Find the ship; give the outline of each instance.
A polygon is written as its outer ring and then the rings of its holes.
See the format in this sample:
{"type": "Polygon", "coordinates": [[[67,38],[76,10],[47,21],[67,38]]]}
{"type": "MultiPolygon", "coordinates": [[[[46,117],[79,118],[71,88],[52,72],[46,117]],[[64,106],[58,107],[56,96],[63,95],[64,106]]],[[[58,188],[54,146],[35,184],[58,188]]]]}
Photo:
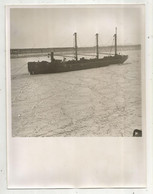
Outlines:
{"type": "Polygon", "coordinates": [[[103,67],[108,66],[114,64],[122,64],[128,59],[128,55],[122,55],[117,53],[117,27],[115,30],[114,39],[115,45],[114,43],[115,51],[113,55],[103,56],[105,57],[101,58],[99,56],[99,50],[98,33],[96,33],[96,54],[95,58],[93,58],[87,59],[83,57],[79,59],[78,54],[77,38],[77,34],[75,31],[74,36],[75,43],[74,50],[75,52],[74,59],[66,61],[65,58],[62,60],[55,59],[54,55],[54,51],[50,53],[51,60],[49,63],[48,61],[28,62],[28,70],[30,74],[30,75],[39,74],[57,73],[64,72],[74,71],[87,69],[103,67]]]}

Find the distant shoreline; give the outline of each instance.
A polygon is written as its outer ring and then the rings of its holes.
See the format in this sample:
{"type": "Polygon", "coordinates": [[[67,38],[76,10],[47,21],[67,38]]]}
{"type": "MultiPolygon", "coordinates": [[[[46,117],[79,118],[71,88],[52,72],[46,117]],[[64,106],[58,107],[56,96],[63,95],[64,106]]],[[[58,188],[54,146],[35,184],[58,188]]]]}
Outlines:
{"type": "MultiPolygon", "coordinates": [[[[62,48],[26,48],[10,49],[10,52],[11,58],[19,58],[30,57],[43,56],[47,56],[50,52],[59,53],[66,53],[73,54],[74,47],[64,47],[62,48]]],[[[119,45],[118,47],[118,51],[136,50],[140,50],[141,49],[141,45],[119,45]]],[[[86,52],[90,53],[94,53],[96,48],[94,47],[78,47],[78,52],[81,52],[86,53],[86,52]]],[[[112,53],[114,52],[114,47],[110,46],[102,46],[104,47],[99,47],[99,52],[103,52],[112,53]]]]}

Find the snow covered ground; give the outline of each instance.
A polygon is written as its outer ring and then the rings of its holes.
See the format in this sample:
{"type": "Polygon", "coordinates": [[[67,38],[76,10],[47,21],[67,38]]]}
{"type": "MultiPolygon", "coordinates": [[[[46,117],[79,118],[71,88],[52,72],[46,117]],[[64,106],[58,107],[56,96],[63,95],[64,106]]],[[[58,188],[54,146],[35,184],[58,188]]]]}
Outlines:
{"type": "Polygon", "coordinates": [[[129,55],[129,59],[122,65],[112,65],[105,67],[85,70],[53,74],[37,75],[29,76],[27,69],[27,61],[50,60],[46,57],[20,58],[11,59],[11,73],[12,109],[12,136],[27,137],[32,137],[69,136],[73,137],[86,136],[132,136],[133,130],[136,129],[141,129],[141,75],[140,50],[135,51],[127,51],[123,53],[129,55]]]}

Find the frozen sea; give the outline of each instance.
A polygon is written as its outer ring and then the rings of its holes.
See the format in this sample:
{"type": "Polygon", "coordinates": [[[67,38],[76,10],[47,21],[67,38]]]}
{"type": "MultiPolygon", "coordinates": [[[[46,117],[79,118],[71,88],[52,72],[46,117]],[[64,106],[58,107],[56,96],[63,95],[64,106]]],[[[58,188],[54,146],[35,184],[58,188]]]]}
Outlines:
{"type": "Polygon", "coordinates": [[[128,54],[129,56],[128,60],[123,65],[117,64],[99,68],[62,73],[38,75],[29,75],[27,69],[27,61],[50,60],[46,57],[32,57],[11,59],[11,83],[12,117],[12,136],[17,137],[56,137],[63,136],[61,137],[99,136],[107,136],[118,137],[120,136],[129,137],[133,135],[133,130],[138,129],[142,130],[141,123],[141,60],[141,50],[134,50],[130,51],[125,51],[124,54],[128,54]]]}

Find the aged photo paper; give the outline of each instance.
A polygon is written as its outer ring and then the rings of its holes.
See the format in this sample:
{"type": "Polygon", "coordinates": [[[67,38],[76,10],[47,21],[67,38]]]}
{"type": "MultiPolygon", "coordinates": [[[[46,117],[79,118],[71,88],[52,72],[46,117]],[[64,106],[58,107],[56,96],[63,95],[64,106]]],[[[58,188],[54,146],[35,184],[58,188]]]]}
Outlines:
{"type": "Polygon", "coordinates": [[[7,6],[7,59],[8,115],[8,188],[131,188],[136,187],[144,188],[146,184],[146,146],[145,141],[146,137],[145,114],[145,98],[144,94],[145,88],[145,51],[144,47],[145,27],[145,5],[133,5],[86,5],[18,6],[7,6]]]}

